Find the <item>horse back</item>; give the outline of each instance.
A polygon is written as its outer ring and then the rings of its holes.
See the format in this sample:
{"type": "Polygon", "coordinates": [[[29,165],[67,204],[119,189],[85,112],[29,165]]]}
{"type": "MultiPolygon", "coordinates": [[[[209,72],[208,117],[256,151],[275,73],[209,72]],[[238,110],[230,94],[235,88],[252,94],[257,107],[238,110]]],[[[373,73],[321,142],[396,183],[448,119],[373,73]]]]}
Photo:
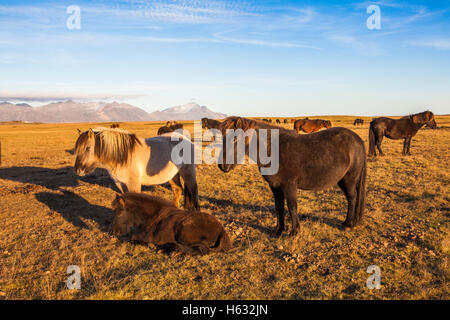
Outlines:
{"type": "Polygon", "coordinates": [[[290,135],[288,134],[280,135],[280,148],[279,171],[274,177],[267,178],[278,180],[271,182],[277,185],[281,184],[285,181],[295,179],[299,188],[309,190],[319,190],[333,186],[350,170],[355,167],[359,167],[366,160],[364,141],[355,133],[348,129],[340,127],[336,127],[326,130],[306,135],[290,135]]]}

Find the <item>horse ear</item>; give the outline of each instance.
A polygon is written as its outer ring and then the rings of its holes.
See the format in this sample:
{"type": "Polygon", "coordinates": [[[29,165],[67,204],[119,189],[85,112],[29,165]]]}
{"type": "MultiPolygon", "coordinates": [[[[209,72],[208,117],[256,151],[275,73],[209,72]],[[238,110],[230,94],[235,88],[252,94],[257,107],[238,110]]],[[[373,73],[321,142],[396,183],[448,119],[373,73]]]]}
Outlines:
{"type": "Polygon", "coordinates": [[[243,128],[243,119],[240,117],[239,116],[236,120],[235,124],[236,128],[243,128]]]}
{"type": "Polygon", "coordinates": [[[116,196],[112,203],[112,206],[113,210],[119,209],[123,209],[125,206],[125,202],[122,195],[118,193],[116,193],[116,196]]]}
{"type": "Polygon", "coordinates": [[[77,131],[80,136],[82,132],[81,130],[77,128],[77,131]]]}
{"type": "Polygon", "coordinates": [[[88,136],[89,138],[93,138],[94,137],[94,133],[92,129],[90,128],[88,132],[88,136]]]}

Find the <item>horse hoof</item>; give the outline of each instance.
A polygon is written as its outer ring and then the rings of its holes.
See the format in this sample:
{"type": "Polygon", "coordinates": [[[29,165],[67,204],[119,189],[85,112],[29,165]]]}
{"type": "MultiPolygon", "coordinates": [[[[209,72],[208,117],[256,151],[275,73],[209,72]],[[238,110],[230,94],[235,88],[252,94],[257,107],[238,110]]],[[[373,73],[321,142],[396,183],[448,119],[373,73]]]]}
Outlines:
{"type": "Polygon", "coordinates": [[[274,237],[280,237],[282,233],[283,230],[276,230],[273,234],[274,237]]]}
{"type": "Polygon", "coordinates": [[[348,231],[352,230],[354,226],[353,227],[350,223],[344,222],[342,225],[342,227],[344,231],[348,231]]]}

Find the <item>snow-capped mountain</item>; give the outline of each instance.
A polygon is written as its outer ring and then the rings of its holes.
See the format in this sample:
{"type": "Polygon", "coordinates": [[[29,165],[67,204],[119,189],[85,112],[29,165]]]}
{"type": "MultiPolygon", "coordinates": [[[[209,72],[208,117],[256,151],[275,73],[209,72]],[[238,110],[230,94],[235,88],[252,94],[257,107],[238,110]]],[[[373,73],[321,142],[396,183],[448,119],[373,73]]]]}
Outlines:
{"type": "Polygon", "coordinates": [[[50,103],[46,105],[38,107],[32,107],[27,104],[15,104],[7,102],[0,102],[0,121],[16,121],[39,122],[52,123],[97,122],[104,122],[149,121],[184,120],[198,120],[204,117],[217,119],[226,117],[226,115],[221,113],[216,113],[203,106],[193,103],[169,108],[159,111],[148,113],[142,109],[129,104],[114,102],[110,103],[104,102],[89,102],[83,103],[69,100],[62,102],[50,103]]]}

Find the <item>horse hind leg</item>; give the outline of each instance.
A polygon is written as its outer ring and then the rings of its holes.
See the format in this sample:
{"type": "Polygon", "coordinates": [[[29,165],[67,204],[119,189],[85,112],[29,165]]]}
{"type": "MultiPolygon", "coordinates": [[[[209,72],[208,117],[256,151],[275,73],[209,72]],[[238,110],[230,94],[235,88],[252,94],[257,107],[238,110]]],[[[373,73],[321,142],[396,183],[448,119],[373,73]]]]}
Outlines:
{"type": "Polygon", "coordinates": [[[338,186],[341,188],[345,195],[348,203],[348,206],[346,219],[343,224],[344,229],[350,229],[354,227],[357,223],[356,206],[357,197],[356,182],[356,177],[349,177],[345,176],[342,180],[338,182],[338,186]]]}
{"type": "Polygon", "coordinates": [[[284,194],[286,198],[287,205],[291,220],[292,224],[292,229],[289,236],[293,236],[297,234],[299,229],[299,221],[297,209],[297,186],[295,183],[291,183],[286,186],[283,189],[284,194]]]}
{"type": "Polygon", "coordinates": [[[180,175],[177,173],[173,178],[173,179],[169,181],[172,190],[174,195],[174,203],[175,207],[180,208],[180,203],[182,192],[182,186],[180,178],[180,175]]]}
{"type": "Polygon", "coordinates": [[[198,196],[198,186],[196,180],[195,169],[195,165],[191,165],[193,166],[188,166],[179,171],[184,181],[184,200],[185,198],[184,208],[187,210],[195,210],[199,212],[200,208],[198,196]]]}
{"type": "Polygon", "coordinates": [[[384,156],[384,154],[381,148],[381,144],[383,140],[383,134],[378,134],[376,140],[376,146],[379,152],[380,157],[381,156],[384,156]]]}

